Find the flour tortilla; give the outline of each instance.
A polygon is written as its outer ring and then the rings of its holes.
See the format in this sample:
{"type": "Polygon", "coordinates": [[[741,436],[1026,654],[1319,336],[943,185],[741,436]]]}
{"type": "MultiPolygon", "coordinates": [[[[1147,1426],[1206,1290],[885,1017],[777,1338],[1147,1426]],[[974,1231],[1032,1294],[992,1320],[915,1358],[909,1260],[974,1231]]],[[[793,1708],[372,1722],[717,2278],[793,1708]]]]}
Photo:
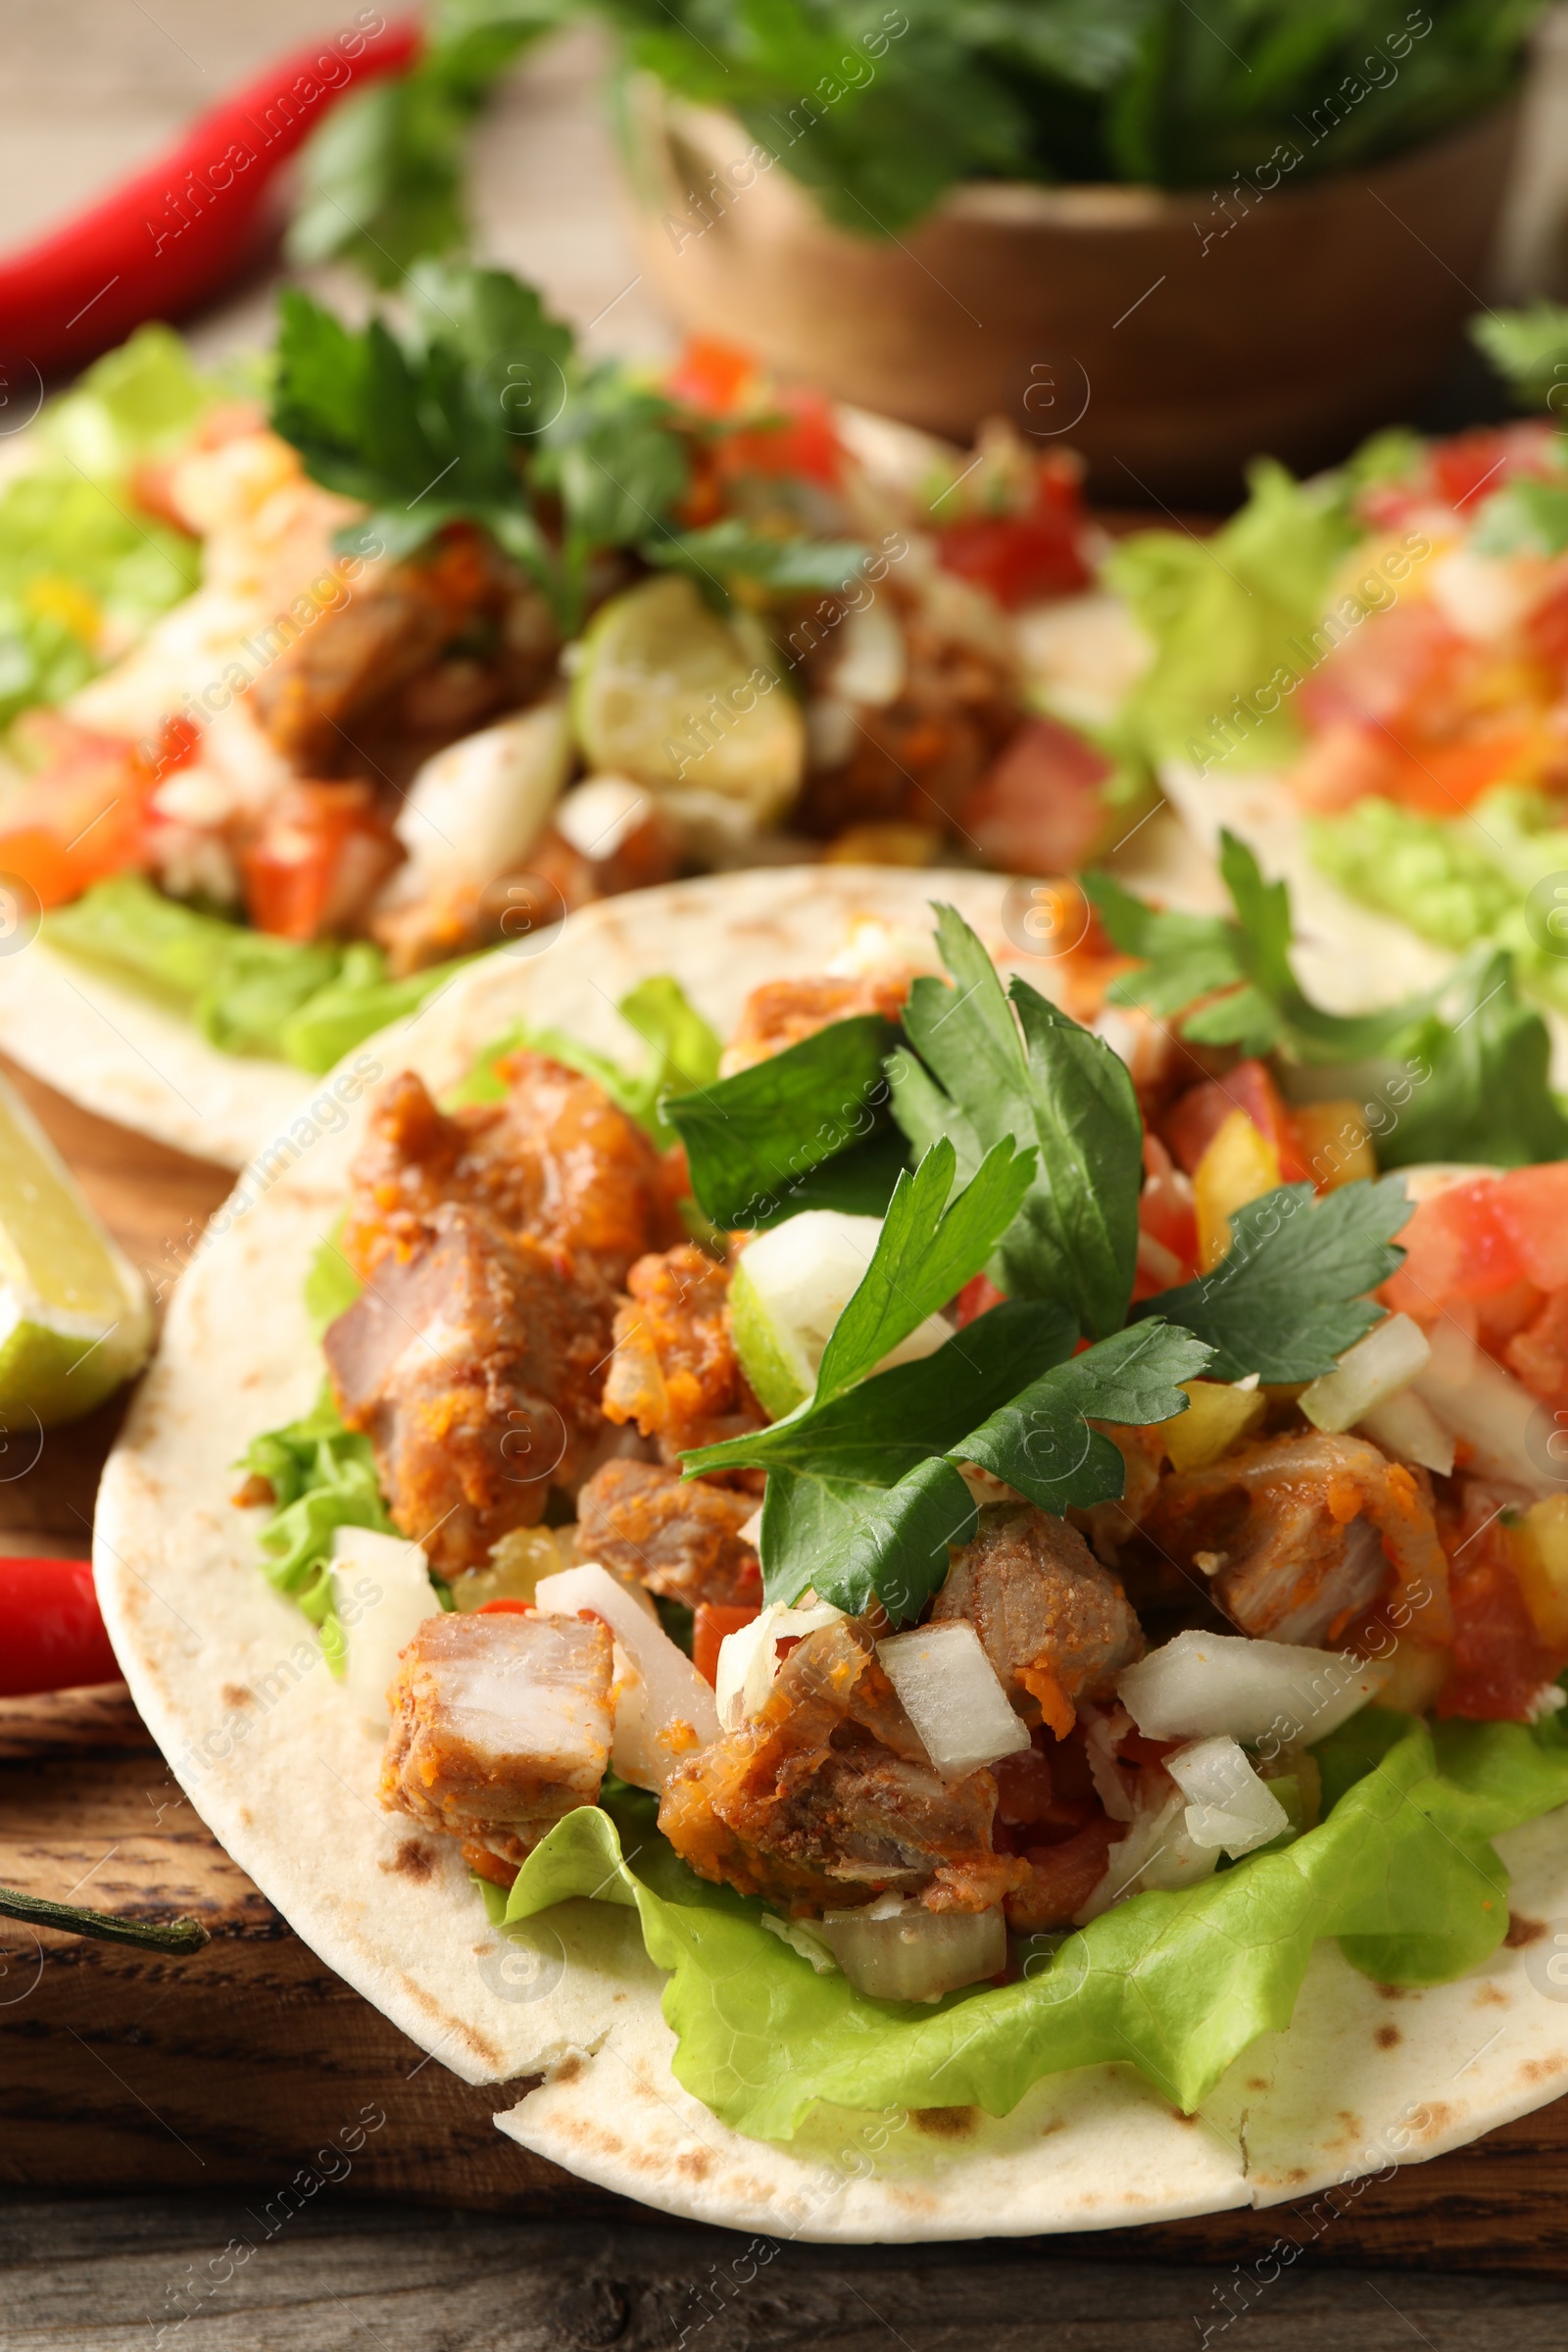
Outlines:
{"type": "MultiPolygon", "coordinates": [[[[1104,2228],[1309,2196],[1331,2181],[1442,2152],[1550,2099],[1568,2078],[1568,2003],[1538,1989],[1550,1939],[1495,1956],[1459,1984],[1390,1998],[1320,1945],[1289,2034],[1266,2036],[1239,2059],[1194,2120],[1127,2066],[1090,2068],[1041,2082],[1001,2122],[966,2109],[905,2118],[819,2111],[794,2143],[760,2143],[729,2131],[673,2081],[661,1987],[628,1910],[577,1900],[535,1920],[514,1948],[490,1929],[454,1845],[378,1811],[378,1750],[319,1662],[310,1628],[257,1568],[257,1515],[231,1507],[232,1461],[252,1435],[305,1410],[321,1377],[299,1294],[313,1250],[339,1214],[368,1081],[411,1065],[441,1090],[515,1017],[551,1021],[614,1054],[636,1051],[612,1004],[639,978],[670,969],[722,1032],[758,981],[820,970],[861,910],[927,927],[931,897],[951,899],[988,941],[1000,941],[1006,885],[998,878],[834,867],[748,873],[610,901],[573,917],[547,953],[479,966],[329,1081],[352,1113],[343,1129],[303,1144],[292,1165],[252,1168],[178,1287],[165,1341],[106,1473],[98,1508],[94,1568],[107,1621],[137,1704],[197,1810],[315,1952],[464,2081],[498,2085],[499,2128],[526,2147],[606,2187],[701,2221],[829,2241],[923,2239],[1104,2228]]],[[[1568,1927],[1568,1833],[1559,1814],[1503,1838],[1517,1915],[1568,1927]]]]}

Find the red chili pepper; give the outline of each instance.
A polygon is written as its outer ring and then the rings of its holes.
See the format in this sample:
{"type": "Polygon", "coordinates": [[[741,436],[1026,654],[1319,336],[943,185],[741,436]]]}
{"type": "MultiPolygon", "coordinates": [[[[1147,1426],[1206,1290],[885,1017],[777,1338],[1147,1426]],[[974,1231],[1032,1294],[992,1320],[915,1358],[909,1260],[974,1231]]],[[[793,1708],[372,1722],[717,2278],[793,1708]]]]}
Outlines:
{"type": "Polygon", "coordinates": [[[117,1681],[122,1677],[97,1603],[89,1562],[51,1558],[0,1557],[0,1696],[21,1696],[117,1681]]]}
{"type": "Polygon", "coordinates": [[[0,316],[7,345],[45,375],[81,367],[149,318],[174,319],[203,302],[257,256],[273,225],[265,198],[278,168],[341,97],[374,77],[404,71],[416,60],[422,41],[417,20],[404,17],[388,24],[376,10],[365,9],[346,30],[298,49],[203,116],[165,156],[86,211],[0,264],[0,316]]]}

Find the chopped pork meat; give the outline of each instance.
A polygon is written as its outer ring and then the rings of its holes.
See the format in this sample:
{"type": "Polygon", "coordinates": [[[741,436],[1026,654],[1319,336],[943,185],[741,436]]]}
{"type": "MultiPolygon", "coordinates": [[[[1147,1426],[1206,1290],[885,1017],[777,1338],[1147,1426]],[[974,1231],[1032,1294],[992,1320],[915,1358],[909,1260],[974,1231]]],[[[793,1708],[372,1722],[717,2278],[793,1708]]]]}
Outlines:
{"type": "Polygon", "coordinates": [[[577,1549],[583,1560],[597,1560],[617,1574],[639,1580],[652,1592],[686,1604],[761,1605],[761,1577],[758,1552],[738,1532],[756,1512],[755,1498],[704,1479],[683,1480],[674,1467],[618,1458],[606,1463],[585,1483],[578,1497],[577,1549]]]}
{"type": "Polygon", "coordinates": [[[448,1201],[429,1210],[407,1252],[384,1255],[358,1299],[328,1327],[323,1345],[337,1404],[348,1427],[369,1436],[395,1525],[425,1547],[432,1566],[445,1577],[484,1564],[491,1545],[510,1530],[538,1522],[552,1485],[569,1489],[604,1431],[596,1395],[610,1320],[608,1294],[596,1304],[572,1287],[554,1252],[527,1234],[509,1234],[482,1209],[448,1201]]]}
{"type": "Polygon", "coordinates": [[[1153,1502],[1159,1487],[1164,1444],[1156,1428],[1121,1425],[1096,1421],[1089,1425],[1110,1438],[1122,1455],[1126,1471],[1122,1496],[1072,1513],[1073,1525],[1083,1528],[1098,1557],[1112,1568],[1120,1568],[1122,1550],[1136,1534],[1153,1502]]]}
{"type": "MultiPolygon", "coordinates": [[[[644,1133],[612,1103],[596,1082],[540,1054],[522,1051],[501,1065],[509,1090],[503,1102],[442,1114],[416,1074],[404,1071],[383,1089],[370,1118],[368,1139],[354,1164],[343,1250],[362,1279],[368,1279],[384,1255],[412,1247],[434,1206],[443,1201],[465,1201],[486,1208],[506,1230],[529,1235],[564,1258],[563,1270],[579,1288],[618,1290],[635,1260],[678,1232],[658,1154],[644,1133]]],[[[604,1351],[611,1346],[607,1313],[604,1351]]]]}
{"type": "Polygon", "coordinates": [[[738,1026],[722,1056],[721,1071],[726,1076],[767,1059],[838,1021],[876,1012],[893,1021],[899,1020],[908,989],[907,976],[881,975],[866,977],[825,977],[776,981],[761,985],[749,995],[738,1026]]]}
{"type": "Polygon", "coordinates": [[[1431,1642],[1451,1638],[1447,1565],[1434,1522],[1429,1480],[1424,1472],[1389,1460],[1365,1439],[1316,1433],[1269,1440],[1241,1448],[1205,1468],[1167,1477],[1148,1525],[1157,1544],[1211,1578],[1214,1599],[1244,1632],[1263,1639],[1309,1645],[1336,1639],[1396,1580],[1417,1634],[1431,1642]]]}
{"type": "Polygon", "coordinates": [[[700,1876],[802,1909],[851,1905],[888,1891],[917,1896],[932,1910],[984,1911],[1028,1880],[1028,1866],[990,1849],[997,1783],[982,1770],[949,1785],[933,1768],[875,1654],[871,1632],[853,1620],[841,1620],[804,1639],[784,1662],[767,1702],[754,1720],[678,1767],[665,1785],[659,1827],[700,1876]]]}
{"type": "Polygon", "coordinates": [[[481,532],[448,532],[417,560],[368,566],[349,594],[297,633],[252,689],[257,713],[275,747],[305,775],[329,776],[365,768],[360,737],[366,721],[377,721],[400,737],[448,738],[466,732],[499,707],[529,701],[549,684],[560,645],[545,603],[481,532]]]}
{"type": "Polygon", "coordinates": [[[404,1651],[389,1696],[393,1722],[383,1761],[380,1793],[383,1806],[466,1841],[466,1854],[489,1875],[509,1880],[535,1844],[565,1814],[598,1798],[612,1740],[612,1643],[599,1620],[533,1614],[438,1615],[426,1621],[404,1651]]]}
{"type": "Polygon", "coordinates": [[[1029,1721],[1044,1720],[1062,1739],[1072,1729],[1076,1701],[1108,1693],[1116,1674],[1143,1653],[1139,1622],[1116,1578],[1095,1558],[1081,1535],[1066,1522],[1033,1506],[1001,1505],[984,1508],[975,1540],[953,1552],[951,1571],[934,1604],[933,1620],[969,1619],[1014,1708],[1029,1721]]]}
{"type": "MultiPolygon", "coordinates": [[[[614,1354],[607,1376],[603,1402],[607,1417],[618,1423],[634,1422],[642,1436],[657,1439],[662,1459],[672,1461],[684,1450],[760,1429],[765,1419],[745,1379],[731,1339],[728,1309],[731,1271],[688,1243],[662,1253],[646,1255],[631,1267],[614,1323],[614,1354]]],[[[742,1474],[748,1491],[760,1491],[760,1476],[742,1474]]]]}

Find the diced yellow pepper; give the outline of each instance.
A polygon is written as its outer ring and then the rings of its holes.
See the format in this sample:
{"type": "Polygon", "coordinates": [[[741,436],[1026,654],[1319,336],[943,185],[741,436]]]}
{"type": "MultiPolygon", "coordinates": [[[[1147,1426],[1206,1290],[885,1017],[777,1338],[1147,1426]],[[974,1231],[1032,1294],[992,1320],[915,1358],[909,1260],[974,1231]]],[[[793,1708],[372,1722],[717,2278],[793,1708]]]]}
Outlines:
{"type": "Polygon", "coordinates": [[[1359,1179],[1376,1179],[1378,1167],[1374,1147],[1359,1104],[1352,1099],[1333,1099],[1297,1106],[1293,1112],[1302,1155],[1319,1190],[1331,1190],[1359,1179]]]}
{"type": "Polygon", "coordinates": [[[490,1601],[503,1598],[533,1602],[537,1582],[572,1564],[553,1531],[543,1525],[510,1531],[491,1548],[489,1565],[454,1578],[452,1588],[455,1606],[462,1613],[473,1612],[490,1601]]]}
{"type": "Polygon", "coordinates": [[[1249,1390],[1200,1379],[1182,1384],[1190,1400],[1188,1409],[1158,1426],[1171,1463],[1178,1472],[1206,1467],[1262,1422],[1268,1401],[1259,1389],[1249,1390]]]}
{"type": "Polygon", "coordinates": [[[1568,1647],[1568,1495],[1556,1495],[1533,1503],[1509,1533],[1512,1559],[1526,1606],[1546,1647],[1557,1649],[1568,1647]]]}
{"type": "Polygon", "coordinates": [[[1281,1185],[1278,1153],[1244,1111],[1237,1108],[1228,1115],[1200,1158],[1194,1180],[1200,1271],[1209,1272],[1227,1252],[1231,1242],[1229,1219],[1234,1210],[1281,1185]]]}

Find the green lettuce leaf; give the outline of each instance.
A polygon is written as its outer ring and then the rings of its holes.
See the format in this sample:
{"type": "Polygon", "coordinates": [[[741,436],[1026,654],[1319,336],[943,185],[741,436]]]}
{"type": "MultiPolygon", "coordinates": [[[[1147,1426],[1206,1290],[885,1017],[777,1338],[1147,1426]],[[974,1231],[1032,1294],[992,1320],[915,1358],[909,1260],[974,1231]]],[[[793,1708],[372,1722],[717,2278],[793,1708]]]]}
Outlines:
{"type": "Polygon", "coordinates": [[[560,1823],[523,1865],[503,1915],[517,1923],[568,1897],[587,1896],[636,1907],[649,1956],[670,1975],[662,2010],[677,2038],[675,2078],[732,2128],[760,2138],[789,2139],[819,2102],[857,2109],[972,2105],[1002,2116],[1042,2077],[1081,2066],[1129,2062],[1190,2113],[1258,2034],[1287,2028],[1316,1940],[1337,1937],[1350,1962],[1382,1983],[1419,1986],[1448,1981],[1487,1959],[1506,1931],[1508,1875],[1491,1839],[1568,1800],[1568,1740],[1553,1717],[1535,1727],[1425,1723],[1365,1711],[1319,1748],[1331,1809],[1319,1826],[1279,1850],[1258,1853],[1183,1891],[1141,1893],[1063,1941],[1042,1970],[1012,1984],[953,1994],[930,2006],[872,2001],[837,1974],[821,1976],[761,1924],[765,1906],[699,1881],[657,1836],[646,1807],[620,1816],[585,1807],[560,1823]]]}
{"type": "Polygon", "coordinates": [[[1283,694],[1273,714],[1237,720],[1230,716],[1235,698],[1256,694],[1283,669],[1295,680],[1311,662],[1300,647],[1320,623],[1337,566],[1359,535],[1334,483],[1298,484],[1273,461],[1259,461],[1250,471],[1250,499],[1237,514],[1207,539],[1164,528],[1136,534],[1120,542],[1102,570],[1105,583],[1124,599],[1154,648],[1152,662],[1133,687],[1117,723],[1122,750],[1153,765],[1176,757],[1203,767],[1227,757],[1226,743],[1238,739],[1230,763],[1238,768],[1283,761],[1293,756],[1301,738],[1283,694]]]}
{"type": "Polygon", "coordinates": [[[43,935],[50,946],[107,966],[185,1007],[199,1031],[224,1053],[281,1057],[311,1072],[324,1072],[365,1037],[416,1008],[464,967],[463,962],[431,967],[399,981],[388,980],[382,952],[370,943],[293,943],[165,897],[141,874],[112,875],[44,919],[43,935]]]}
{"type": "Polygon", "coordinates": [[[1451,1022],[1435,1025],[1429,1050],[1429,1072],[1377,1151],[1385,1166],[1411,1166],[1434,1160],[1469,1160],[1504,1167],[1568,1158],[1568,1119],[1548,1084],[1551,1039],[1542,1015],[1523,1002],[1514,983],[1514,957],[1500,949],[1489,956],[1482,950],[1462,971],[1451,1022]]]}
{"type": "Polygon", "coordinates": [[[329,1563],[334,1530],[349,1525],[396,1533],[381,1497],[370,1440],[344,1427],[329,1387],[324,1385],[315,1407],[304,1418],[254,1438],[235,1467],[271,1485],[273,1503],[259,1539],[265,1575],[277,1591],[290,1596],[321,1633],[329,1663],[341,1654],[341,1634],[335,1619],[329,1563]]]}

